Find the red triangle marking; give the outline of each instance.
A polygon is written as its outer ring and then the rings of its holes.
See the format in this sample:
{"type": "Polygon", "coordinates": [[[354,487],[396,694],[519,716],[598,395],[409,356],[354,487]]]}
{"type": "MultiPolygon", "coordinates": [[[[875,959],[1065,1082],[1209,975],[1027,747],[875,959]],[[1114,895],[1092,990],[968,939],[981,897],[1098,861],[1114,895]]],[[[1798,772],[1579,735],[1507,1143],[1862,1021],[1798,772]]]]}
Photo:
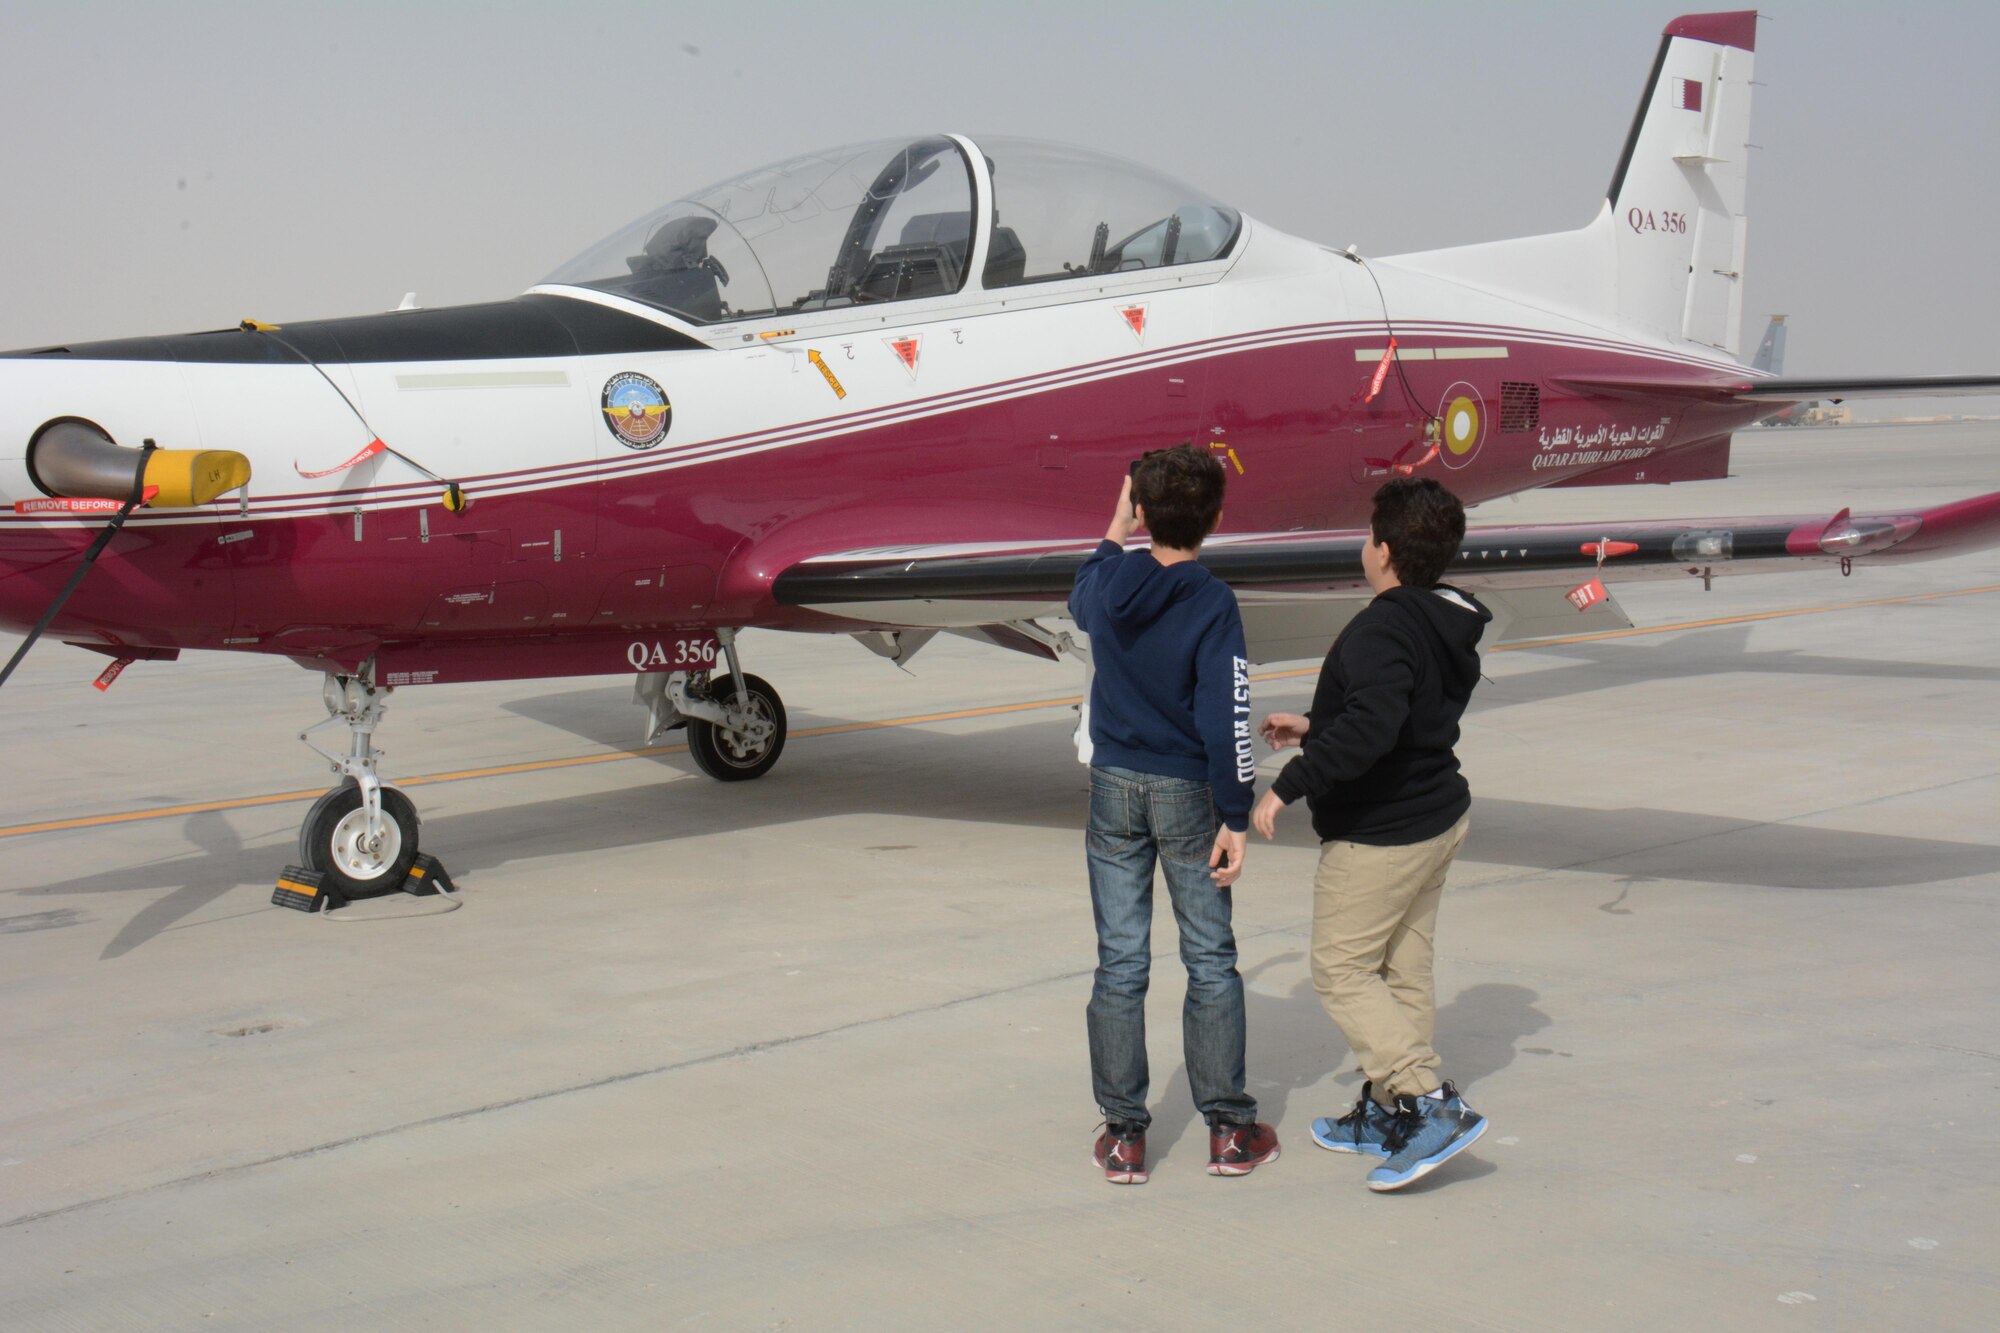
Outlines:
{"type": "Polygon", "coordinates": [[[1143,339],[1147,310],[1146,306],[1142,304],[1123,308],[1119,312],[1128,324],[1135,336],[1143,339]]]}
{"type": "Polygon", "coordinates": [[[915,374],[920,340],[916,337],[888,339],[890,347],[913,375],[915,374]]]}

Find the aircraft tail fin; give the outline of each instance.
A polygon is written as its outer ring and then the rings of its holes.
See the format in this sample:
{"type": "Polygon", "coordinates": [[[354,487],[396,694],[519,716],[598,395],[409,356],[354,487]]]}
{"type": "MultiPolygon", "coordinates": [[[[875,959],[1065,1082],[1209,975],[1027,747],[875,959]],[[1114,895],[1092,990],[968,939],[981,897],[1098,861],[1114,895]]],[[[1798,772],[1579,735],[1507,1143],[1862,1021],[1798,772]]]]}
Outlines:
{"type": "Polygon", "coordinates": [[[1680,17],[1666,27],[1653,73],[1609,191],[1613,230],[1618,239],[1619,314],[1626,319],[1736,354],[1740,341],[1742,277],[1747,224],[1745,193],[1756,12],[1743,11],[1680,17]]]}
{"type": "Polygon", "coordinates": [[[1498,292],[1542,307],[1571,310],[1585,318],[1738,355],[1741,341],[1742,291],[1747,223],[1745,192],[1756,11],[1687,15],[1668,23],[1603,206],[1592,223],[1580,230],[1398,257],[1399,264],[1498,292]]]}
{"type": "Polygon", "coordinates": [[[1786,315],[1773,315],[1752,363],[1752,369],[1782,376],[1786,339],[1786,315]]]}

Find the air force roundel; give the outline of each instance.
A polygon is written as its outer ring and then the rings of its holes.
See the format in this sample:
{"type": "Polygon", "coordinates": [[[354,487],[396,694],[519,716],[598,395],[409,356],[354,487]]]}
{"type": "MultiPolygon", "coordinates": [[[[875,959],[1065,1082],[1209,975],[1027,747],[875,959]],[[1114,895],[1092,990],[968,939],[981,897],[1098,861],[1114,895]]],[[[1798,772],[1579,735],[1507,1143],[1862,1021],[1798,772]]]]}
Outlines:
{"type": "Polygon", "coordinates": [[[1471,462],[1484,438],[1483,402],[1477,390],[1467,382],[1459,381],[1446,390],[1440,411],[1442,443],[1446,446],[1441,459],[1449,469],[1462,468],[1471,462]]]}
{"type": "Polygon", "coordinates": [[[646,376],[635,372],[624,372],[613,376],[604,386],[601,403],[607,426],[621,443],[636,451],[655,447],[666,436],[671,422],[672,407],[660,384],[646,376]]]}

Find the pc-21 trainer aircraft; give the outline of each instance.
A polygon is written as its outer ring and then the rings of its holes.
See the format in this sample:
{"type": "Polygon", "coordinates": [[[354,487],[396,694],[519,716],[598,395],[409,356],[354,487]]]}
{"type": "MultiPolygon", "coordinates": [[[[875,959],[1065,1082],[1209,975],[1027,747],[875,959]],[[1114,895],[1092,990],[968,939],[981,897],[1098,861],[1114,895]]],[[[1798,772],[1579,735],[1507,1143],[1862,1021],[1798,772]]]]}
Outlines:
{"type": "MultiPolygon", "coordinates": [[[[1241,592],[1253,658],[1312,657],[1366,596],[1358,555],[1371,492],[1391,474],[1434,476],[1472,504],[1533,487],[1658,483],[1724,476],[1732,433],[1789,402],[1877,393],[1995,390],[2000,379],[1835,381],[1774,378],[1738,364],[1754,12],[1689,15],[1669,24],[1603,206],[1572,232],[1373,260],[1282,233],[1156,172],[1066,146],[945,134],[807,154],[670,203],[584,253],[523,295],[497,303],[28,349],[0,362],[0,625],[25,629],[46,614],[115,510],[131,516],[52,624],[53,634],[118,659],[171,659],[188,648],[284,655],[325,676],[326,720],[349,744],[322,750],[343,778],[305,817],[300,856],[353,895],[398,885],[417,850],[420,823],[408,799],[378,780],[373,735],[392,689],[438,683],[631,672],[649,712],[648,736],[684,723],[697,765],[724,781],[761,776],[785,745],[786,714],[775,689],[743,668],[735,636],[745,626],[852,635],[899,663],[941,630],[1055,658],[1088,645],[1050,625],[1129,459],[1184,438],[1214,451],[1231,469],[1227,513],[1203,561],[1241,592]]],[[[1618,614],[1602,582],[1940,556],[2000,541],[2000,493],[1925,510],[1473,529],[1449,577],[1495,605],[1502,640],[1572,630],[1618,614]]]]}

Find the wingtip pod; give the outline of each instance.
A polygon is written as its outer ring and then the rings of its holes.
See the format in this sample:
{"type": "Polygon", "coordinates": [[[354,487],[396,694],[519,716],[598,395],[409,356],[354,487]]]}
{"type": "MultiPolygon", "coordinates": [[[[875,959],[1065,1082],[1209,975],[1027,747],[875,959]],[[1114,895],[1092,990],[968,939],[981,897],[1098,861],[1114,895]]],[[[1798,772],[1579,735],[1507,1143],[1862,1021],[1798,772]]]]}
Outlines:
{"type": "Polygon", "coordinates": [[[1665,37],[1683,37],[1754,52],[1758,11],[1747,10],[1683,15],[1670,22],[1662,32],[1665,37]]]}
{"type": "Polygon", "coordinates": [[[1874,557],[1900,559],[1935,559],[1967,554],[2000,544],[2000,491],[1902,515],[1852,516],[1844,510],[1826,523],[1805,524],[1793,530],[1786,539],[1787,553],[1797,556],[1874,557]]]}
{"type": "Polygon", "coordinates": [[[1824,555],[1851,557],[1878,553],[1907,541],[1923,527],[1923,517],[1912,515],[1885,517],[1854,517],[1847,508],[1823,524],[1806,524],[1794,530],[1785,540],[1788,554],[1806,557],[1824,555]]]}

